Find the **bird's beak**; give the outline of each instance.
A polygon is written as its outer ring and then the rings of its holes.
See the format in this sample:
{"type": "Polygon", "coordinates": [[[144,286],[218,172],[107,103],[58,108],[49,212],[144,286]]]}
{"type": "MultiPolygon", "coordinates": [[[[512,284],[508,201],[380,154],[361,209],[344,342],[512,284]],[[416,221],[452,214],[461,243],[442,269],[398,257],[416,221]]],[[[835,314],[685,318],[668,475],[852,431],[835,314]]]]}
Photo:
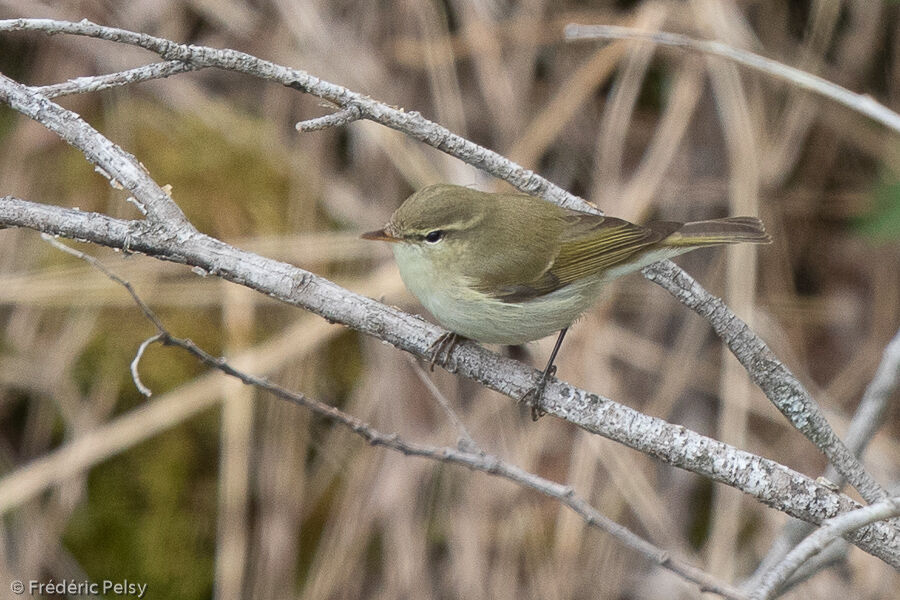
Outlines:
{"type": "Polygon", "coordinates": [[[385,228],[378,230],[363,233],[360,237],[367,240],[384,241],[392,243],[396,243],[402,241],[401,239],[393,234],[388,225],[385,228]]]}

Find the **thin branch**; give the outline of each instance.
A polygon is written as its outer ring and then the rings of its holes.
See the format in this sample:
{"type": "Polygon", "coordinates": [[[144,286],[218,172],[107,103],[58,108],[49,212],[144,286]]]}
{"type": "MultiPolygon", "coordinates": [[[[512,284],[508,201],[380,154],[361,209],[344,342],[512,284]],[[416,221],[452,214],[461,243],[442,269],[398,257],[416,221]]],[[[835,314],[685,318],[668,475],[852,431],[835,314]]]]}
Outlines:
{"type": "Polygon", "coordinates": [[[152,323],[159,333],[164,333],[164,327],[161,321],[152,310],[140,297],[129,282],[121,278],[111,271],[107,269],[103,263],[94,257],[60,242],[52,235],[43,232],[40,237],[57,249],[84,261],[101,272],[108,278],[121,285],[126,289],[145,317],[152,323]]]}
{"type": "Polygon", "coordinates": [[[210,355],[189,340],[168,336],[164,343],[182,348],[207,365],[236,378],[245,383],[267,391],[280,398],[301,406],[322,417],[346,427],[374,446],[381,446],[404,454],[460,465],[511,481],[555,499],[580,516],[587,524],[610,534],[626,546],[661,566],[700,586],[703,591],[713,592],[727,598],[746,599],[744,593],[680,559],[675,558],[599,512],[569,487],[544,478],[508,463],[493,455],[456,448],[433,446],[406,441],[395,433],[387,434],[379,431],[367,423],[338,409],[282,387],[267,380],[247,374],[230,366],[224,359],[210,355]]]}
{"type": "Polygon", "coordinates": [[[139,373],[139,364],[142,357],[147,348],[153,343],[164,340],[162,334],[156,334],[142,341],[134,357],[130,364],[130,371],[132,375],[132,379],[139,392],[147,398],[152,397],[152,391],[142,383],[139,373]]]}
{"type": "Polygon", "coordinates": [[[309,132],[344,126],[355,121],[360,119],[360,114],[358,109],[353,106],[339,110],[331,114],[299,122],[294,127],[300,132],[309,132]]]}
{"type": "MultiPolygon", "coordinates": [[[[846,442],[848,448],[860,459],[866,446],[883,423],[888,405],[900,384],[900,329],[885,348],[875,374],[866,389],[854,415],[847,429],[846,442]]],[[[751,577],[746,581],[745,589],[753,589],[765,574],[781,561],[786,554],[805,536],[809,534],[812,529],[808,522],[792,520],[785,527],[751,577]]],[[[844,478],[829,464],[824,477],[839,486],[844,482],[844,478]]],[[[811,564],[803,566],[814,570],[815,566],[811,564]]],[[[810,562],[817,562],[820,555],[813,558],[810,562]]],[[[825,566],[827,561],[822,560],[820,565],[825,566]]],[[[846,544],[835,543],[841,545],[846,551],[846,544]]]]}
{"type": "Polygon", "coordinates": [[[887,493],[862,466],[854,455],[837,436],[803,385],[750,328],[746,323],[728,310],[722,301],[705,290],[690,276],[670,261],[661,261],[643,269],[644,276],[663,287],[684,304],[709,321],[715,331],[745,368],[753,381],[788,420],[823,452],[835,468],[844,475],[869,503],[886,498],[887,493]]]}
{"type": "MultiPolygon", "coordinates": [[[[27,227],[48,233],[150,255],[157,258],[203,268],[206,272],[243,285],[385,341],[423,359],[430,357],[429,348],[445,331],[417,317],[349,291],[307,271],[233,247],[201,233],[180,241],[147,222],[125,221],[100,214],[35,203],[9,197],[0,197],[0,225],[27,227]]],[[[730,446],[557,380],[548,384],[542,409],[596,434],[612,439],[667,463],[732,486],[789,515],[815,523],[859,507],[857,503],[780,464],[730,446]]],[[[501,356],[469,341],[459,344],[438,363],[509,397],[519,398],[532,387],[540,372],[523,364],[501,356]]],[[[851,533],[848,538],[864,550],[900,568],[900,530],[886,523],[877,523],[851,533]]]]}
{"type": "Polygon", "coordinates": [[[200,67],[180,61],[172,60],[154,63],[123,71],[101,75],[78,77],[62,83],[32,87],[33,91],[48,98],[53,98],[66,95],[95,92],[140,82],[164,78],[174,75],[195,70],[200,67]]]}
{"type": "Polygon", "coordinates": [[[784,582],[803,564],[810,558],[821,551],[833,541],[846,535],[852,531],[875,522],[900,516],[900,497],[893,497],[824,521],[821,527],[806,538],[788,554],[782,562],[763,577],[761,583],[751,594],[753,600],[764,600],[771,597],[784,582]]]}
{"type": "Polygon", "coordinates": [[[420,380],[428,389],[431,394],[435,398],[457,430],[458,434],[458,448],[470,451],[479,451],[481,450],[468,431],[465,425],[457,414],[453,409],[447,399],[441,391],[430,378],[419,362],[415,360],[412,356],[407,356],[411,367],[420,380]]]}
{"type": "Polygon", "coordinates": [[[37,93],[32,89],[13,80],[0,73],[0,100],[54,132],[71,145],[76,148],[108,178],[113,187],[122,186],[133,194],[138,208],[153,220],[167,224],[174,231],[178,228],[183,229],[182,236],[194,229],[188,222],[184,214],[171,198],[150,176],[136,158],[109,140],[73,112],[66,109],[37,93]]]}
{"type": "MultiPolygon", "coordinates": [[[[868,443],[883,423],[888,405],[900,385],[900,331],[899,329],[884,349],[880,363],[872,379],[864,392],[847,432],[846,439],[847,445],[857,456],[861,455],[868,443]]],[[[830,470],[826,472],[825,477],[838,483],[837,475],[830,470]]]]}
{"type": "MultiPolygon", "coordinates": [[[[154,341],[181,348],[205,364],[241,381],[305,408],[318,415],[347,428],[374,446],[381,446],[409,456],[417,456],[441,462],[453,463],[508,480],[557,500],[579,515],[588,525],[609,533],[627,547],[639,553],[656,564],[699,586],[703,591],[712,592],[733,600],[746,600],[747,596],[742,592],[682,560],[678,559],[600,513],[570,487],[551,481],[506,462],[496,456],[482,452],[457,420],[465,439],[472,444],[470,449],[433,446],[409,442],[394,433],[386,434],[350,414],[334,407],[235,368],[223,358],[213,356],[188,339],[176,338],[167,330],[158,317],[139,296],[128,281],[111,272],[99,260],[45,236],[55,247],[84,260],[127,290],[144,315],[159,330],[158,334],[142,343],[136,362],[146,346],[154,341]]],[[[455,416],[438,391],[437,395],[448,411],[455,416]]]]}
{"type": "Polygon", "coordinates": [[[395,108],[343,87],[320,79],[302,70],[288,68],[239,51],[181,44],[161,38],[113,27],[100,26],[85,19],[76,23],[49,19],[20,19],[0,20],[0,31],[35,31],[50,34],[64,33],[92,37],[137,46],[158,54],[164,59],[185,62],[198,68],[212,67],[235,71],[276,82],[323,99],[344,109],[352,107],[359,111],[361,117],[397,130],[447,153],[510,183],[522,191],[573,209],[598,212],[596,207],[562,189],[534,172],[524,168],[496,152],[474,143],[423,117],[417,112],[395,108]]]}
{"type": "Polygon", "coordinates": [[[878,122],[900,134],[900,115],[874,99],[870,96],[853,92],[816,75],[800,70],[748,51],[732,47],[722,42],[713,40],[698,40],[681,34],[646,31],[626,27],[607,25],[590,25],[570,24],[565,29],[565,37],[571,40],[594,39],[627,39],[687,49],[724,58],[791,84],[829,99],[878,122]]]}
{"type": "MultiPolygon", "coordinates": [[[[798,567],[783,584],[777,588],[776,598],[786,593],[792,588],[815,576],[822,571],[846,561],[848,551],[850,544],[842,538],[832,540],[826,547],[798,567]]],[[[741,589],[745,591],[755,589],[742,584],[741,589]]]]}
{"type": "MultiPolygon", "coordinates": [[[[184,45],[115,28],[100,27],[89,22],[72,23],[35,19],[0,20],[0,31],[27,30],[84,35],[136,45],[156,52],[167,59],[188,62],[199,68],[209,66],[247,73],[310,93],[342,107],[355,106],[363,117],[392,127],[504,179],[523,190],[573,208],[589,208],[584,202],[496,153],[476,145],[421,117],[418,113],[398,110],[297,70],[288,69],[239,52],[184,45]]],[[[92,231],[91,241],[151,253],[160,258],[190,264],[310,310],[331,320],[343,322],[421,356],[421,342],[431,341],[441,333],[438,328],[418,323],[413,328],[409,315],[391,315],[372,307],[364,308],[377,316],[374,323],[360,323],[352,310],[339,311],[326,303],[346,298],[337,286],[303,271],[279,272],[280,280],[259,271],[266,259],[250,254],[237,257],[229,254],[230,246],[193,232],[176,236],[139,223],[118,222],[125,234],[125,242],[106,231],[92,231]]],[[[621,412],[624,407],[558,382],[548,387],[557,391],[550,400],[567,400],[555,403],[556,414],[595,432],[612,438],[681,466],[729,483],[775,506],[777,496],[769,496],[771,481],[762,486],[746,481],[718,465],[701,465],[685,453],[672,457],[672,448],[645,443],[630,431],[624,434],[611,425],[595,418],[606,411],[595,404],[621,412]]],[[[503,363],[473,344],[462,344],[446,361],[465,375],[516,398],[532,383],[536,372],[503,363]]],[[[37,214],[13,202],[9,209],[21,220],[12,224],[48,231],[75,232],[84,222],[47,224],[46,217],[59,217],[38,204],[37,214]]],[[[834,504],[822,514],[823,505],[817,502],[784,509],[816,523],[838,509],[834,504]]],[[[676,295],[685,305],[698,300],[693,287],[676,295]]],[[[89,138],[100,134],[86,125],[80,132],[89,138]]],[[[134,192],[139,201],[147,203],[147,189],[134,192]]],[[[882,553],[892,556],[891,543],[879,546],[882,553]]],[[[734,315],[722,304],[716,312],[727,317],[734,315]]],[[[677,268],[664,276],[670,281],[682,271],[677,268]]],[[[724,444],[716,451],[738,452],[724,444]]],[[[745,335],[753,342],[759,340],[748,329],[745,335]]],[[[126,154],[125,161],[137,166],[134,157],[126,154]]],[[[119,168],[113,159],[105,166],[119,168]]],[[[95,223],[101,215],[91,215],[90,220],[95,223]]],[[[636,412],[632,419],[647,417],[636,412]]],[[[895,531],[885,539],[894,540],[895,531]]],[[[752,360],[745,367],[754,368],[752,360]]]]}
{"type": "Polygon", "coordinates": [[[101,272],[108,278],[124,287],[128,292],[145,317],[153,324],[158,333],[148,338],[141,343],[130,365],[130,370],[134,384],[138,391],[147,398],[152,397],[152,391],[142,383],[138,370],[140,361],[147,348],[153,343],[163,340],[165,332],[164,326],[159,318],[139,296],[129,281],[123,279],[111,271],[100,261],[94,257],[60,242],[52,236],[42,232],[41,237],[57,249],[84,261],[101,272]]]}
{"type": "MultiPolygon", "coordinates": [[[[593,208],[580,199],[498,154],[471,142],[424,118],[416,112],[405,112],[311,75],[303,71],[291,69],[236,51],[178,44],[164,39],[114,28],[100,26],[85,20],[78,23],[40,19],[14,19],[0,22],[0,30],[16,31],[25,30],[82,35],[134,45],[150,50],[169,60],[178,60],[200,67],[214,67],[237,71],[278,82],[324,99],[345,109],[354,108],[360,116],[398,130],[506,180],[522,190],[568,207],[585,210],[593,208]]],[[[849,479],[869,502],[885,497],[876,483],[843,447],[824,419],[816,419],[812,429],[824,428],[820,434],[807,427],[804,433],[813,441],[822,438],[828,445],[821,448],[831,460],[838,460],[840,470],[855,473],[849,479]]],[[[670,262],[671,267],[650,279],[660,285],[677,286],[673,278],[680,275],[689,276],[670,262]]],[[[686,305],[702,303],[692,291],[683,289],[676,297],[686,305]]],[[[741,343],[765,347],[764,343],[747,327],[741,343]]],[[[796,378],[781,364],[779,372],[791,378],[783,384],[792,388],[796,378]]],[[[736,316],[721,303],[716,310],[729,319],[737,320],[736,316]]],[[[770,373],[749,371],[753,379],[772,378],[770,373]]],[[[754,361],[740,361],[748,370],[756,368],[754,361]]],[[[693,288],[711,298],[695,281],[693,288]]],[[[767,392],[773,402],[779,403],[767,392]]],[[[799,421],[792,419],[796,427],[799,421]]]]}

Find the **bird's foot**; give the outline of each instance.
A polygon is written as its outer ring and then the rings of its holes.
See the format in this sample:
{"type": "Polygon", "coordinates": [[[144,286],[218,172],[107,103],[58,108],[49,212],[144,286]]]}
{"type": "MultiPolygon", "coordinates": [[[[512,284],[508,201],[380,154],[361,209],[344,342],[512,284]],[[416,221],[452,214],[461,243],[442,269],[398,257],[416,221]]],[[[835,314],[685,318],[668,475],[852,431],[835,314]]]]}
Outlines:
{"type": "Polygon", "coordinates": [[[452,332],[446,332],[439,337],[429,346],[428,351],[430,354],[429,368],[433,373],[436,362],[440,360],[442,356],[448,360],[454,347],[458,342],[460,336],[452,332]]]}
{"type": "Polygon", "coordinates": [[[544,392],[549,379],[555,375],[557,369],[555,365],[551,365],[549,368],[542,372],[540,377],[535,387],[526,392],[521,401],[530,407],[531,411],[532,420],[536,421],[546,413],[541,408],[544,392]]]}

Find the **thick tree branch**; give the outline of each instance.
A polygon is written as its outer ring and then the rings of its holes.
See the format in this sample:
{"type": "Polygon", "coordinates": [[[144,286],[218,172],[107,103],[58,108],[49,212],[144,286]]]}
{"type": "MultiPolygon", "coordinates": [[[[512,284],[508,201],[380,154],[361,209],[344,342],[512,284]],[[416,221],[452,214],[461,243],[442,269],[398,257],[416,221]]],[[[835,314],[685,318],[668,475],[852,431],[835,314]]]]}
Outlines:
{"type": "Polygon", "coordinates": [[[155,53],[167,60],[183,62],[196,68],[213,67],[236,71],[283,84],[328,101],[344,109],[356,109],[362,118],[368,119],[397,130],[445,152],[508,182],[522,191],[574,209],[597,212],[596,207],[571,194],[530,170],[526,169],[493,151],[478,145],[423,117],[417,112],[394,108],[338,85],[320,79],[302,70],[288,68],[239,51],[180,44],[165,39],[112,27],[100,26],[84,19],[78,23],[45,19],[0,19],[0,31],[37,31],[50,34],[63,33],[85,36],[137,46],[155,53]]]}
{"type": "Polygon", "coordinates": [[[110,180],[111,185],[124,187],[133,194],[133,200],[140,210],[152,220],[165,224],[173,229],[178,228],[188,231],[193,229],[178,206],[160,186],[154,181],[136,158],[108,139],[74,113],[49,100],[32,89],[0,74],[0,100],[46,127],[77,149],[110,180]]]}
{"type": "MultiPolygon", "coordinates": [[[[236,71],[283,84],[326,100],[338,106],[342,115],[351,114],[374,121],[402,132],[507,181],[521,190],[571,208],[596,211],[595,207],[493,151],[473,143],[424,118],[416,112],[406,112],[313,76],[304,71],[284,67],[237,51],[180,44],[164,39],[116,28],[100,26],[85,20],[76,23],[43,19],[13,19],[0,22],[0,31],[38,31],[46,33],[68,33],[134,45],[155,52],[165,59],[190,65],[194,68],[213,67],[236,71]]],[[[814,443],[820,439],[829,445],[822,449],[830,459],[838,460],[837,469],[854,475],[847,480],[862,486],[861,494],[870,502],[882,497],[878,486],[840,442],[824,418],[816,418],[804,424],[804,432],[814,443]]],[[[703,303],[693,290],[709,295],[695,282],[689,289],[683,288],[675,297],[687,305],[703,303]]],[[[674,288],[680,287],[673,279],[677,274],[687,276],[681,269],[675,268],[658,272],[654,282],[674,288]]],[[[738,343],[748,342],[753,348],[766,346],[748,327],[738,343]]],[[[790,376],[782,385],[793,388],[797,380],[782,363],[778,363],[778,373],[790,376]]],[[[726,319],[740,320],[722,303],[716,310],[726,319]]],[[[771,386],[766,395],[784,412],[783,404],[771,386]]],[[[750,371],[753,378],[771,378],[772,373],[750,371]]],[[[756,368],[756,361],[740,361],[748,369],[756,368]]]]}
{"type": "Polygon", "coordinates": [[[823,522],[821,528],[811,534],[798,545],[776,566],[762,577],[761,583],[750,595],[755,600],[764,600],[773,596],[781,585],[809,559],[825,549],[830,543],[863,526],[900,515],[900,497],[893,497],[830,519],[823,522]]]}
{"type": "Polygon", "coordinates": [[[750,328],[746,323],[730,311],[721,300],[703,289],[693,278],[670,261],[663,261],[644,268],[643,273],[647,278],[663,287],[684,304],[709,321],[715,331],[745,368],[753,381],[796,428],[822,450],[831,463],[860,493],[870,503],[886,498],[887,493],[860,464],[856,457],[836,435],[803,385],[750,328]]]}
{"type": "MultiPolygon", "coordinates": [[[[132,365],[136,386],[143,388],[136,375],[138,362],[146,347],[155,342],[181,348],[205,364],[247,384],[269,392],[279,398],[301,406],[322,417],[347,428],[374,446],[380,446],[410,456],[416,456],[438,461],[462,465],[470,469],[506,479],[555,499],[583,518],[588,525],[609,533],[627,547],[639,553],[652,562],[709,591],[734,600],[743,600],[747,598],[744,593],[661,549],[599,512],[571,488],[539,476],[483,451],[473,440],[435,386],[432,390],[444,408],[454,420],[461,434],[460,443],[457,448],[434,446],[410,442],[394,433],[389,434],[381,432],[368,423],[337,408],[238,369],[225,359],[213,356],[189,340],[173,336],[155,313],[141,298],[130,283],[106,268],[101,261],[43,234],[48,241],[57,248],[87,262],[111,279],[125,288],[143,314],[157,329],[158,333],[141,343],[132,365]]],[[[426,384],[434,386],[420,367],[417,372],[426,384]]]]}
{"type": "MultiPolygon", "coordinates": [[[[186,264],[248,287],[380,339],[421,358],[430,357],[430,345],[445,331],[421,319],[354,293],[300,268],[235,248],[198,232],[178,239],[146,222],[118,220],[104,215],[28,202],[8,196],[0,199],[0,225],[27,227],[47,233],[146,254],[160,259],[186,264]]],[[[860,507],[855,502],[778,463],[737,449],[661,419],[650,417],[613,401],[555,380],[547,388],[542,410],[671,464],[732,486],[785,513],[817,524],[825,519],[860,507]]],[[[513,398],[519,398],[535,384],[539,371],[498,355],[472,342],[458,345],[438,364],[513,398]]],[[[900,531],[889,524],[877,523],[851,533],[849,539],[862,548],[900,569],[900,531]]]]}

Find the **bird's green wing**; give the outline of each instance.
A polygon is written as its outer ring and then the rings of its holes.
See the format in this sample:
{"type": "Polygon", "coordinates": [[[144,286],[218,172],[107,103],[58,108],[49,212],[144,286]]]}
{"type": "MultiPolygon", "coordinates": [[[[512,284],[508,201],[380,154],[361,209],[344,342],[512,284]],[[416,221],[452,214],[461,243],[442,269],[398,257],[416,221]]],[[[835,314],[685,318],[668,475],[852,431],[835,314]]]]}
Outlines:
{"type": "Polygon", "coordinates": [[[610,268],[628,261],[628,259],[662,240],[681,227],[681,223],[656,221],[644,227],[621,219],[580,214],[572,218],[576,221],[566,230],[567,234],[556,260],[549,270],[558,278],[560,287],[586,277],[592,277],[610,268]]]}
{"type": "Polygon", "coordinates": [[[610,268],[623,263],[636,254],[660,241],[679,228],[682,224],[671,222],[655,222],[646,227],[634,224],[626,220],[572,211],[568,218],[569,222],[561,238],[562,243],[557,257],[540,276],[530,282],[493,290],[493,296],[506,302],[517,302],[542,296],[584,278],[590,278],[610,268]]]}

